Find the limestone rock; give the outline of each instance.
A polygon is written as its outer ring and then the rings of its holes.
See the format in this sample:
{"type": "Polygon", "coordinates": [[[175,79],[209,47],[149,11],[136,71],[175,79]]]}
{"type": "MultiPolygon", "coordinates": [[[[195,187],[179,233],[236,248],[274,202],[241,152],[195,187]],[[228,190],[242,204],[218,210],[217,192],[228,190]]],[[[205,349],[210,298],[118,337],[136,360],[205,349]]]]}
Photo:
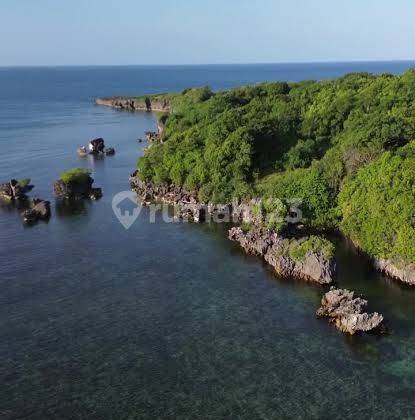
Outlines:
{"type": "Polygon", "coordinates": [[[354,297],[354,292],[344,289],[337,289],[333,288],[324,295],[321,302],[321,306],[317,311],[317,317],[326,317],[332,320],[336,327],[341,331],[352,335],[358,332],[366,332],[382,328],[384,317],[376,312],[369,314],[364,311],[368,303],[367,301],[359,297],[354,297]]]}
{"type": "Polygon", "coordinates": [[[249,254],[261,256],[271,265],[280,276],[300,278],[322,284],[329,284],[333,282],[336,274],[336,263],[333,257],[327,257],[321,252],[311,251],[306,253],[302,259],[298,260],[291,257],[289,251],[290,248],[293,244],[300,243],[308,238],[285,238],[271,230],[263,228],[253,228],[246,233],[239,227],[235,227],[229,230],[229,239],[238,242],[245,251],[249,254]]]}

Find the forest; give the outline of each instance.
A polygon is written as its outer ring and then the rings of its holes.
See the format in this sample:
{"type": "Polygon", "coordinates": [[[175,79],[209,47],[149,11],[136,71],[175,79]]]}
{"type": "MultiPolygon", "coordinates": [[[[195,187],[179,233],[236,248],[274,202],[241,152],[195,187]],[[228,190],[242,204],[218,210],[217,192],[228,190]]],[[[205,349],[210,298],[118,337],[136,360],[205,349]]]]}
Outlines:
{"type": "Polygon", "coordinates": [[[305,225],[317,231],[340,230],[371,257],[388,258],[399,264],[415,263],[415,70],[408,70],[403,75],[356,73],[334,80],[293,83],[277,82],[237,88],[222,92],[212,92],[208,87],[189,89],[177,94],[164,95],[171,104],[173,112],[159,116],[164,128],[161,142],[152,145],[138,161],[138,171],[141,178],[157,183],[172,183],[197,191],[200,201],[224,203],[237,199],[260,197],[279,204],[276,210],[271,204],[264,207],[267,212],[281,211],[280,203],[295,199],[300,201],[305,225]]]}

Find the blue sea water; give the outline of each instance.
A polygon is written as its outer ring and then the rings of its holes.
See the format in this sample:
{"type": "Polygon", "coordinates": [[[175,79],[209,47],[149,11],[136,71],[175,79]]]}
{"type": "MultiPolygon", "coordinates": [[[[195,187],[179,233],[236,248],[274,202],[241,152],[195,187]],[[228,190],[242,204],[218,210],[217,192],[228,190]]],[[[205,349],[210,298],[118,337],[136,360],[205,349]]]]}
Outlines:
{"type": "Polygon", "coordinates": [[[150,224],[148,210],[143,208],[134,226],[126,231],[114,216],[111,205],[113,195],[128,188],[128,177],[146,144],[136,142],[146,130],[154,128],[155,120],[152,114],[121,112],[93,105],[95,97],[177,91],[192,86],[209,85],[216,90],[268,80],[331,79],[352,71],[400,73],[415,64],[410,62],[347,63],[216,66],[17,68],[0,68],[0,180],[30,177],[35,187],[32,195],[51,200],[53,215],[49,223],[40,223],[30,228],[24,227],[16,209],[0,207],[0,419],[228,419],[355,418],[398,419],[414,417],[415,333],[415,292],[377,274],[343,242],[338,243],[339,285],[353,289],[369,298],[373,309],[385,313],[390,333],[382,337],[370,336],[346,337],[314,315],[324,289],[303,282],[279,279],[258,259],[246,256],[227,239],[224,225],[165,224],[159,216],[150,224]],[[94,203],[88,202],[71,211],[54,201],[52,185],[62,171],[74,167],[91,168],[97,186],[103,187],[104,198],[94,203]],[[116,148],[117,155],[103,159],[79,159],[76,148],[97,135],[116,148]]]}

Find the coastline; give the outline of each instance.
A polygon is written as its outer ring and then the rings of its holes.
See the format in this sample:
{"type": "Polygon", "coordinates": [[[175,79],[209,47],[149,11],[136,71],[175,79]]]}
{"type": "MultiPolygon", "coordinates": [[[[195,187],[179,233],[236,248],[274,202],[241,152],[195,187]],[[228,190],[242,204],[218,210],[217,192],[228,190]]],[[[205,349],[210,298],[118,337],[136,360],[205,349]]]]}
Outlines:
{"type": "MultiPolygon", "coordinates": [[[[211,216],[220,213],[224,208],[217,208],[211,204],[198,203],[197,198],[197,194],[187,191],[183,187],[171,186],[158,186],[140,181],[140,186],[134,183],[134,177],[138,180],[136,172],[130,178],[130,183],[133,191],[137,192],[144,204],[149,204],[153,202],[161,202],[166,204],[177,205],[181,206],[181,217],[186,217],[197,223],[203,219],[204,208],[209,209],[211,216]],[[186,196],[185,201],[181,198],[186,196]]],[[[105,106],[135,112],[157,112],[170,113],[174,111],[171,104],[163,94],[137,97],[131,96],[120,96],[96,98],[95,104],[99,106],[105,106]]],[[[350,241],[362,257],[368,259],[376,270],[384,274],[394,280],[411,287],[415,287],[415,267],[409,265],[400,267],[392,261],[380,258],[374,258],[367,254],[356,244],[341,232],[339,233],[348,241],[350,241]]],[[[237,223],[252,223],[252,209],[242,214],[240,209],[233,209],[230,203],[229,208],[233,216],[237,223]]],[[[300,269],[296,276],[310,281],[310,276],[302,274],[300,269]]],[[[160,136],[164,128],[157,118],[157,128],[160,136]]],[[[275,264],[270,263],[279,274],[284,276],[284,269],[278,270],[275,264]]],[[[336,270],[329,269],[328,272],[335,273],[336,270]]]]}

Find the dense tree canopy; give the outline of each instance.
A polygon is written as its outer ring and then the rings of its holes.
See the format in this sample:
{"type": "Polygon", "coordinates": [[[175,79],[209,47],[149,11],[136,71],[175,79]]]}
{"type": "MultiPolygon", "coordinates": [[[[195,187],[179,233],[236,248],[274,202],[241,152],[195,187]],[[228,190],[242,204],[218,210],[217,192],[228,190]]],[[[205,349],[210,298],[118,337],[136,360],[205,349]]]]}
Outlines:
{"type": "Polygon", "coordinates": [[[291,83],[267,83],[215,93],[206,88],[186,90],[180,94],[166,95],[174,111],[164,118],[163,144],[154,144],[138,162],[140,176],[155,182],[170,182],[196,190],[202,200],[227,202],[235,198],[259,195],[270,198],[301,200],[306,224],[316,228],[341,228],[372,255],[394,257],[400,256],[415,262],[414,248],[408,238],[413,232],[407,223],[410,214],[415,214],[415,204],[411,204],[409,186],[415,171],[411,171],[413,146],[405,146],[415,138],[415,70],[410,70],[399,76],[385,74],[377,76],[365,73],[351,74],[332,81],[291,83]],[[368,212],[365,196],[374,200],[379,196],[379,211],[363,222],[362,215],[368,212]],[[388,232],[383,230],[395,211],[405,209],[405,215],[397,216],[394,223],[388,223],[388,232]],[[381,212],[389,212],[384,224],[379,224],[381,212]],[[385,170],[390,178],[384,184],[380,183],[385,170]],[[400,182],[405,182],[408,189],[403,192],[400,182]],[[393,239],[392,248],[385,243],[393,239]],[[384,203],[381,192],[385,188],[384,203]]]}
{"type": "Polygon", "coordinates": [[[361,247],[374,256],[389,259],[415,262],[415,141],[397,151],[384,153],[376,160],[358,171],[357,175],[346,182],[339,196],[339,201],[343,217],[341,226],[345,233],[361,247]]]}

